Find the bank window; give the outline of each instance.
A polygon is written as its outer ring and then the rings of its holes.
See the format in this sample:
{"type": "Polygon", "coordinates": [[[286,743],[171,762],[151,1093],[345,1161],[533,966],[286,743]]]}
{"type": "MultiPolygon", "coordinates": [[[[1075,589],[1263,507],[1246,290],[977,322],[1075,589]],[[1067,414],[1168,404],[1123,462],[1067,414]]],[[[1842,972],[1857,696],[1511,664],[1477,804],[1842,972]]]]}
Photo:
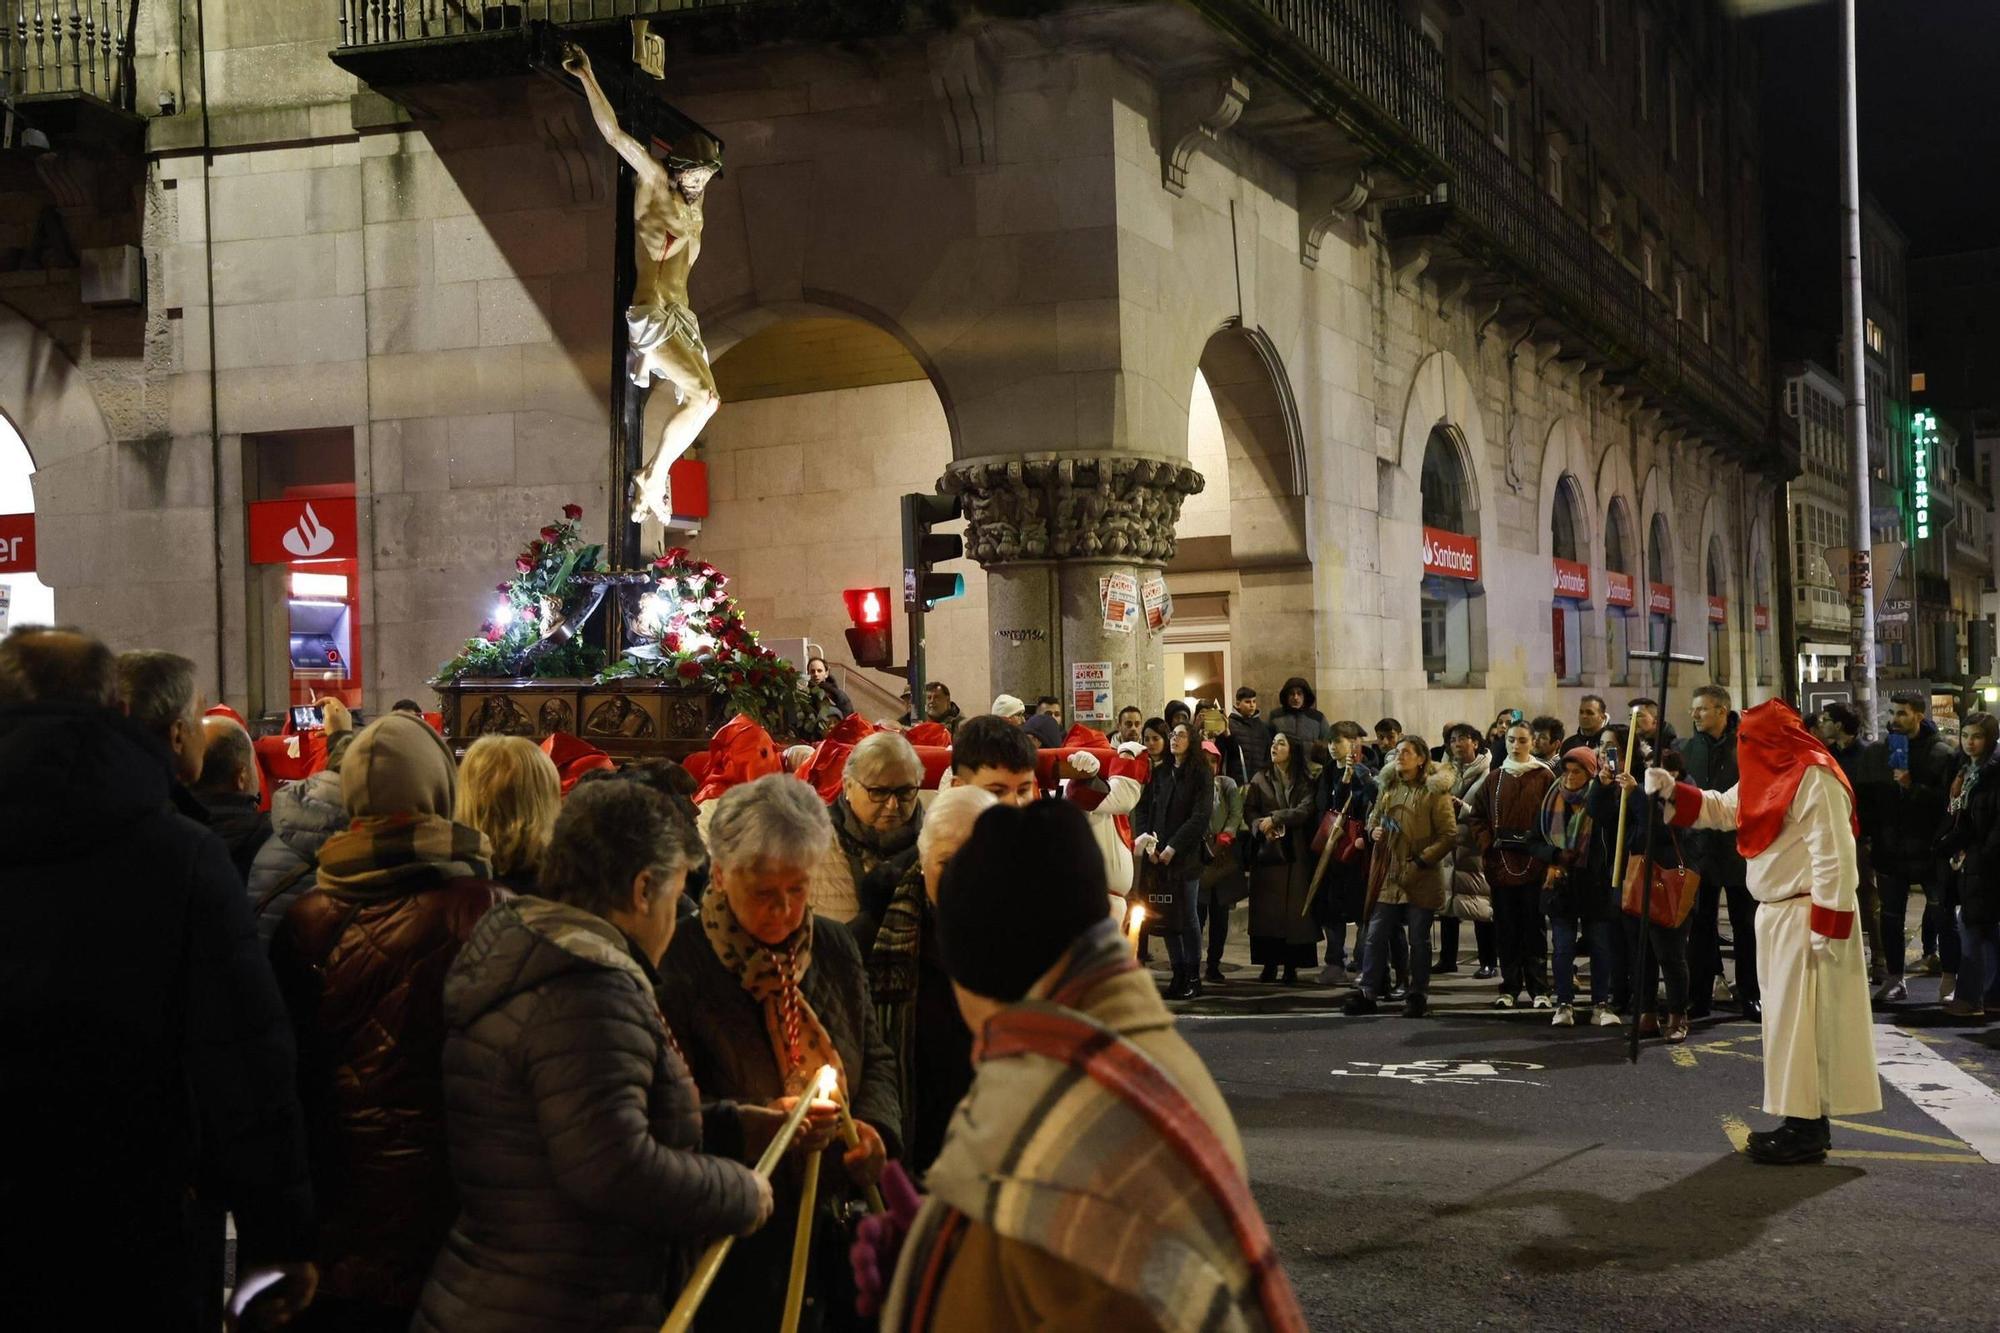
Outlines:
{"type": "Polygon", "coordinates": [[[1670,533],[1664,514],[1655,514],[1650,528],[1647,555],[1648,587],[1641,592],[1646,602],[1649,631],[1649,647],[1656,652],[1665,650],[1668,628],[1673,616],[1672,610],[1654,611],[1652,585],[1662,585],[1670,599],[1673,595],[1670,533]]]}
{"type": "MultiPolygon", "coordinates": [[[[1559,683],[1572,685],[1584,683],[1584,626],[1587,597],[1557,594],[1553,599],[1551,614],[1551,644],[1554,673],[1559,683]]],[[[1552,511],[1551,526],[1552,549],[1555,559],[1578,564],[1586,564],[1579,536],[1581,508],[1578,484],[1573,476],[1565,474],[1559,482],[1552,511]]]]}
{"type": "Polygon", "coordinates": [[[1610,573],[1623,575],[1625,591],[1636,595],[1629,520],[1624,502],[1618,499],[1610,508],[1605,535],[1605,562],[1607,573],[1605,617],[1605,635],[1607,671],[1610,685],[1628,685],[1631,680],[1630,652],[1633,622],[1638,611],[1633,605],[1612,605],[1610,573]]]}
{"type": "Polygon", "coordinates": [[[1478,581],[1477,516],[1470,473],[1458,440],[1446,427],[1433,429],[1426,447],[1421,479],[1421,495],[1425,572],[1420,589],[1419,616],[1422,660],[1427,683],[1448,686],[1471,685],[1480,667],[1484,586],[1478,581]]]}
{"type": "Polygon", "coordinates": [[[1711,680],[1716,684],[1726,686],[1730,683],[1728,629],[1726,621],[1726,601],[1727,585],[1723,573],[1719,540],[1711,545],[1707,571],[1707,591],[1709,602],[1705,610],[1708,646],[1708,663],[1711,680]],[[1725,619],[1717,620],[1715,606],[1720,598],[1725,619]]]}

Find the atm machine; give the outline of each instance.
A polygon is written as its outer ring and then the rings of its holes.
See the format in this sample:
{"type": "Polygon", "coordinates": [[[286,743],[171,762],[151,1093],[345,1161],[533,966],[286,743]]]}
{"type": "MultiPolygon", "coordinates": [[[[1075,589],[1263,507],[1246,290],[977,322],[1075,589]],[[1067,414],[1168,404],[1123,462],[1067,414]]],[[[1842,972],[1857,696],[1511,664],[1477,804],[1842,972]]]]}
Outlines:
{"type": "Polygon", "coordinates": [[[359,577],[357,560],[293,560],[286,569],[286,606],[292,706],[305,705],[320,697],[336,696],[355,709],[361,701],[359,577]]]}

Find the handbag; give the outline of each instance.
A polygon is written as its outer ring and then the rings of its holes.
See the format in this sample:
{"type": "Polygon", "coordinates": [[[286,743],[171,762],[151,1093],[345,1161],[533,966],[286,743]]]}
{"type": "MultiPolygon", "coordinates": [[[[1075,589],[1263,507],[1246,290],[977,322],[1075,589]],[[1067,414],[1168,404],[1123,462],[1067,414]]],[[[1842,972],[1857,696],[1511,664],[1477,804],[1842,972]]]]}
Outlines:
{"type": "MultiPolygon", "coordinates": [[[[1688,919],[1695,903],[1701,879],[1699,873],[1683,866],[1668,868],[1640,857],[1628,857],[1622,889],[1621,907],[1626,914],[1637,917],[1642,915],[1648,869],[1652,884],[1649,919],[1651,923],[1669,929],[1676,929],[1688,919]]],[[[1672,836],[1676,859],[1680,859],[1680,847],[1677,835],[1672,836]]]]}
{"type": "Polygon", "coordinates": [[[1284,839],[1260,835],[1255,838],[1256,850],[1253,860],[1254,865],[1260,867],[1280,866],[1289,863],[1284,839]]]}

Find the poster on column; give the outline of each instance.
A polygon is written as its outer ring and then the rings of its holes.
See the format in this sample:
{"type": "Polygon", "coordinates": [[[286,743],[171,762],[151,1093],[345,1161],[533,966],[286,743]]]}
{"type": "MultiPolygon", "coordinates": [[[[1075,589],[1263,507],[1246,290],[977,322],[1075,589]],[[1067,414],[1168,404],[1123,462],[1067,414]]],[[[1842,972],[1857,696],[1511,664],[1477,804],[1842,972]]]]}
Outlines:
{"type": "Polygon", "coordinates": [[[1156,574],[1146,578],[1141,585],[1141,602],[1146,622],[1150,630],[1157,632],[1165,628],[1172,621],[1172,599],[1162,576],[1156,574]]]}
{"type": "Polygon", "coordinates": [[[9,627],[11,588],[0,584],[0,634],[4,634],[9,627]]]}
{"type": "Polygon", "coordinates": [[[1104,612],[1104,627],[1108,630],[1125,633],[1133,632],[1139,613],[1137,580],[1133,574],[1120,573],[1109,576],[1107,585],[1104,612]]]}
{"type": "Polygon", "coordinates": [[[1112,720],[1111,689],[1112,662],[1081,662],[1072,664],[1072,688],[1071,717],[1074,722],[1108,722],[1112,720]]]}

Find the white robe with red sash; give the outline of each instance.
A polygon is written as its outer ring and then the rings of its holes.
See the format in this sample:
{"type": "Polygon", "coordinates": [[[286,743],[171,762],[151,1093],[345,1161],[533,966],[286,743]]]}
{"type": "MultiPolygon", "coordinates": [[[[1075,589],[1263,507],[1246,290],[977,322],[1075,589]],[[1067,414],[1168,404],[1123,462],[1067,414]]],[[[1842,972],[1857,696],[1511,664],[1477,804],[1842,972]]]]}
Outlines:
{"type": "MultiPolygon", "coordinates": [[[[1764,1111],[1809,1119],[1877,1111],[1882,1105],[1873,1041],[1873,1027],[1861,938],[1853,928],[1858,902],[1858,875],[1850,796],[1834,772],[1824,767],[1807,767],[1772,844],[1746,862],[1748,890],[1760,904],[1756,919],[1758,973],[1763,1002],[1764,1111]],[[1830,937],[1826,952],[1815,955],[1810,942],[1814,932],[1830,937]]],[[[1708,793],[1682,783],[1675,791],[1674,825],[1733,830],[1738,826],[1738,788],[1708,793]]]]}

